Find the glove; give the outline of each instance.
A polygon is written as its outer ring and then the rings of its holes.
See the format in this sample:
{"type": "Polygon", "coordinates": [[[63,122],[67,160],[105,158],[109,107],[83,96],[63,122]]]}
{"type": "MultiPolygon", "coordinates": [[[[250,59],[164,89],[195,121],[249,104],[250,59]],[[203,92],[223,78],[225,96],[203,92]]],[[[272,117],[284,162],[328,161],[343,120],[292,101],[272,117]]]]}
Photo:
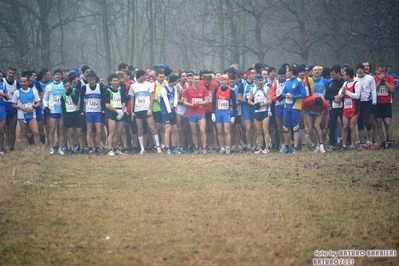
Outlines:
{"type": "Polygon", "coordinates": [[[169,116],[170,121],[175,121],[176,120],[176,116],[174,112],[171,112],[170,111],[169,116]]]}
{"type": "Polygon", "coordinates": [[[216,117],[214,113],[212,113],[211,120],[214,122],[216,122],[216,117]]]}
{"type": "Polygon", "coordinates": [[[283,101],[284,99],[284,97],[280,94],[277,98],[278,101],[283,101]]]}
{"type": "Polygon", "coordinates": [[[230,119],[230,123],[233,124],[235,123],[235,118],[233,115],[230,119]]]}
{"type": "Polygon", "coordinates": [[[50,108],[49,107],[45,107],[44,111],[45,111],[46,114],[50,114],[51,112],[50,108]]]}
{"type": "Polygon", "coordinates": [[[105,124],[106,122],[106,114],[105,113],[101,113],[102,123],[105,124]]]}
{"type": "Polygon", "coordinates": [[[259,101],[258,103],[255,104],[254,107],[256,110],[260,109],[261,105],[259,101]]]}
{"type": "Polygon", "coordinates": [[[272,117],[272,112],[270,111],[268,111],[268,117],[272,117]]]}
{"type": "Polygon", "coordinates": [[[117,110],[117,118],[116,116],[117,120],[121,120],[123,118],[124,114],[125,113],[121,110],[117,110]]]}

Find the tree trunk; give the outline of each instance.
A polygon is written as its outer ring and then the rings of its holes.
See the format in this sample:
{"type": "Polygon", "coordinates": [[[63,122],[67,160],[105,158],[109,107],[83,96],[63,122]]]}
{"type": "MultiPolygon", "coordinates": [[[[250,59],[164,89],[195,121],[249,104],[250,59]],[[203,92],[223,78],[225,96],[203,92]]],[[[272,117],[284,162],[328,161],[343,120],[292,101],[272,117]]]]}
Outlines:
{"type": "Polygon", "coordinates": [[[111,73],[111,61],[110,42],[109,38],[108,21],[107,6],[107,2],[106,0],[102,0],[101,2],[102,12],[102,17],[103,37],[104,45],[106,64],[106,70],[107,75],[111,73]]]}

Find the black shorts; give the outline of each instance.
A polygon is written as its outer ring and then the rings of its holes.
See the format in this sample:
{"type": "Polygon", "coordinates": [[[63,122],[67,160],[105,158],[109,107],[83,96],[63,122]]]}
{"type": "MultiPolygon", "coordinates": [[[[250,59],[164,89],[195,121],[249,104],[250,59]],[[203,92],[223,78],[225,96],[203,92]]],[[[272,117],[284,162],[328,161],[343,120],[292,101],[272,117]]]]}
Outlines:
{"type": "Polygon", "coordinates": [[[235,121],[234,124],[239,124],[240,126],[241,122],[241,115],[235,117],[235,121]]]}
{"type": "Polygon", "coordinates": [[[83,128],[86,123],[86,119],[84,115],[80,115],[80,113],[78,112],[74,112],[70,113],[65,113],[64,120],[64,124],[66,128],[83,128]]]}
{"type": "Polygon", "coordinates": [[[262,121],[266,118],[268,117],[268,112],[266,111],[264,112],[255,112],[254,116],[256,121],[262,121]]]}
{"type": "Polygon", "coordinates": [[[208,121],[212,121],[212,113],[205,113],[205,120],[208,121]]]}
{"type": "Polygon", "coordinates": [[[154,122],[157,123],[163,123],[162,119],[162,115],[160,111],[158,112],[153,112],[154,122]]]}
{"type": "Polygon", "coordinates": [[[107,119],[110,119],[116,121],[117,113],[112,111],[109,111],[107,108],[106,113],[107,119]]]}
{"type": "Polygon", "coordinates": [[[135,114],[135,118],[138,119],[147,119],[148,115],[147,117],[147,111],[140,111],[138,112],[134,112],[135,114]]]}
{"type": "Polygon", "coordinates": [[[381,119],[388,118],[392,118],[392,104],[390,103],[382,103],[378,104],[378,102],[375,109],[374,116],[376,118],[383,118],[381,119]]]}

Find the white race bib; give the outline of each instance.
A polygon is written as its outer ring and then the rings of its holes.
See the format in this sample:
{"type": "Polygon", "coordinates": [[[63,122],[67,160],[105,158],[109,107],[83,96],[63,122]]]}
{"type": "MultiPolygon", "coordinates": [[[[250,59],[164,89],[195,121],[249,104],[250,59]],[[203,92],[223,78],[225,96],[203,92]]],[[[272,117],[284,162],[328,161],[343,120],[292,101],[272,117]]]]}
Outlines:
{"type": "Polygon", "coordinates": [[[218,100],[218,109],[223,110],[228,110],[229,106],[229,101],[227,100],[218,100]]]}
{"type": "Polygon", "coordinates": [[[293,99],[291,97],[290,99],[286,98],[285,101],[286,104],[292,104],[293,103],[293,99]]]}
{"type": "Polygon", "coordinates": [[[74,112],[77,111],[77,107],[74,103],[71,97],[68,97],[66,100],[66,105],[68,106],[68,110],[70,110],[70,112],[74,112]]]}
{"type": "Polygon", "coordinates": [[[149,105],[149,100],[147,96],[139,96],[136,98],[135,105],[138,107],[145,107],[143,106],[149,105]]]}
{"type": "Polygon", "coordinates": [[[61,103],[61,96],[53,96],[53,101],[55,105],[60,105],[61,103]]]}
{"type": "Polygon", "coordinates": [[[343,105],[342,101],[338,102],[338,103],[334,101],[332,103],[332,108],[342,108],[343,106],[343,105]]]}
{"type": "Polygon", "coordinates": [[[98,102],[95,100],[89,99],[88,101],[88,105],[87,105],[89,109],[93,109],[94,110],[98,109],[98,102]]]}
{"type": "Polygon", "coordinates": [[[352,99],[350,98],[345,98],[344,101],[344,109],[351,109],[352,107],[352,99]]]}
{"type": "Polygon", "coordinates": [[[377,92],[377,96],[388,96],[388,90],[386,86],[380,86],[378,91],[377,92]]]}
{"type": "Polygon", "coordinates": [[[201,98],[192,98],[192,104],[199,103],[203,102],[203,99],[201,98]]]}

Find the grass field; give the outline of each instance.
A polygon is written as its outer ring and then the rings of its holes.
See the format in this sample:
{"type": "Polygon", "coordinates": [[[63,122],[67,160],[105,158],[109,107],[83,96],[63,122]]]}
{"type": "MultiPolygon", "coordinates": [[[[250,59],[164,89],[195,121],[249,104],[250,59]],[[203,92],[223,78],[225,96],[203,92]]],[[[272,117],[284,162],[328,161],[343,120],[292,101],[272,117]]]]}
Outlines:
{"type": "MultiPolygon", "coordinates": [[[[0,265],[223,265],[311,265],[316,250],[399,250],[399,148],[390,150],[318,154],[304,150],[297,154],[282,155],[277,153],[266,155],[243,154],[221,155],[214,154],[200,155],[127,155],[115,157],[99,156],[49,156],[46,151],[12,152],[0,158],[0,265]]],[[[355,265],[399,265],[399,257],[381,258],[359,257],[354,259],[355,265]]],[[[395,119],[395,145],[399,137],[398,123],[395,119]]]]}

